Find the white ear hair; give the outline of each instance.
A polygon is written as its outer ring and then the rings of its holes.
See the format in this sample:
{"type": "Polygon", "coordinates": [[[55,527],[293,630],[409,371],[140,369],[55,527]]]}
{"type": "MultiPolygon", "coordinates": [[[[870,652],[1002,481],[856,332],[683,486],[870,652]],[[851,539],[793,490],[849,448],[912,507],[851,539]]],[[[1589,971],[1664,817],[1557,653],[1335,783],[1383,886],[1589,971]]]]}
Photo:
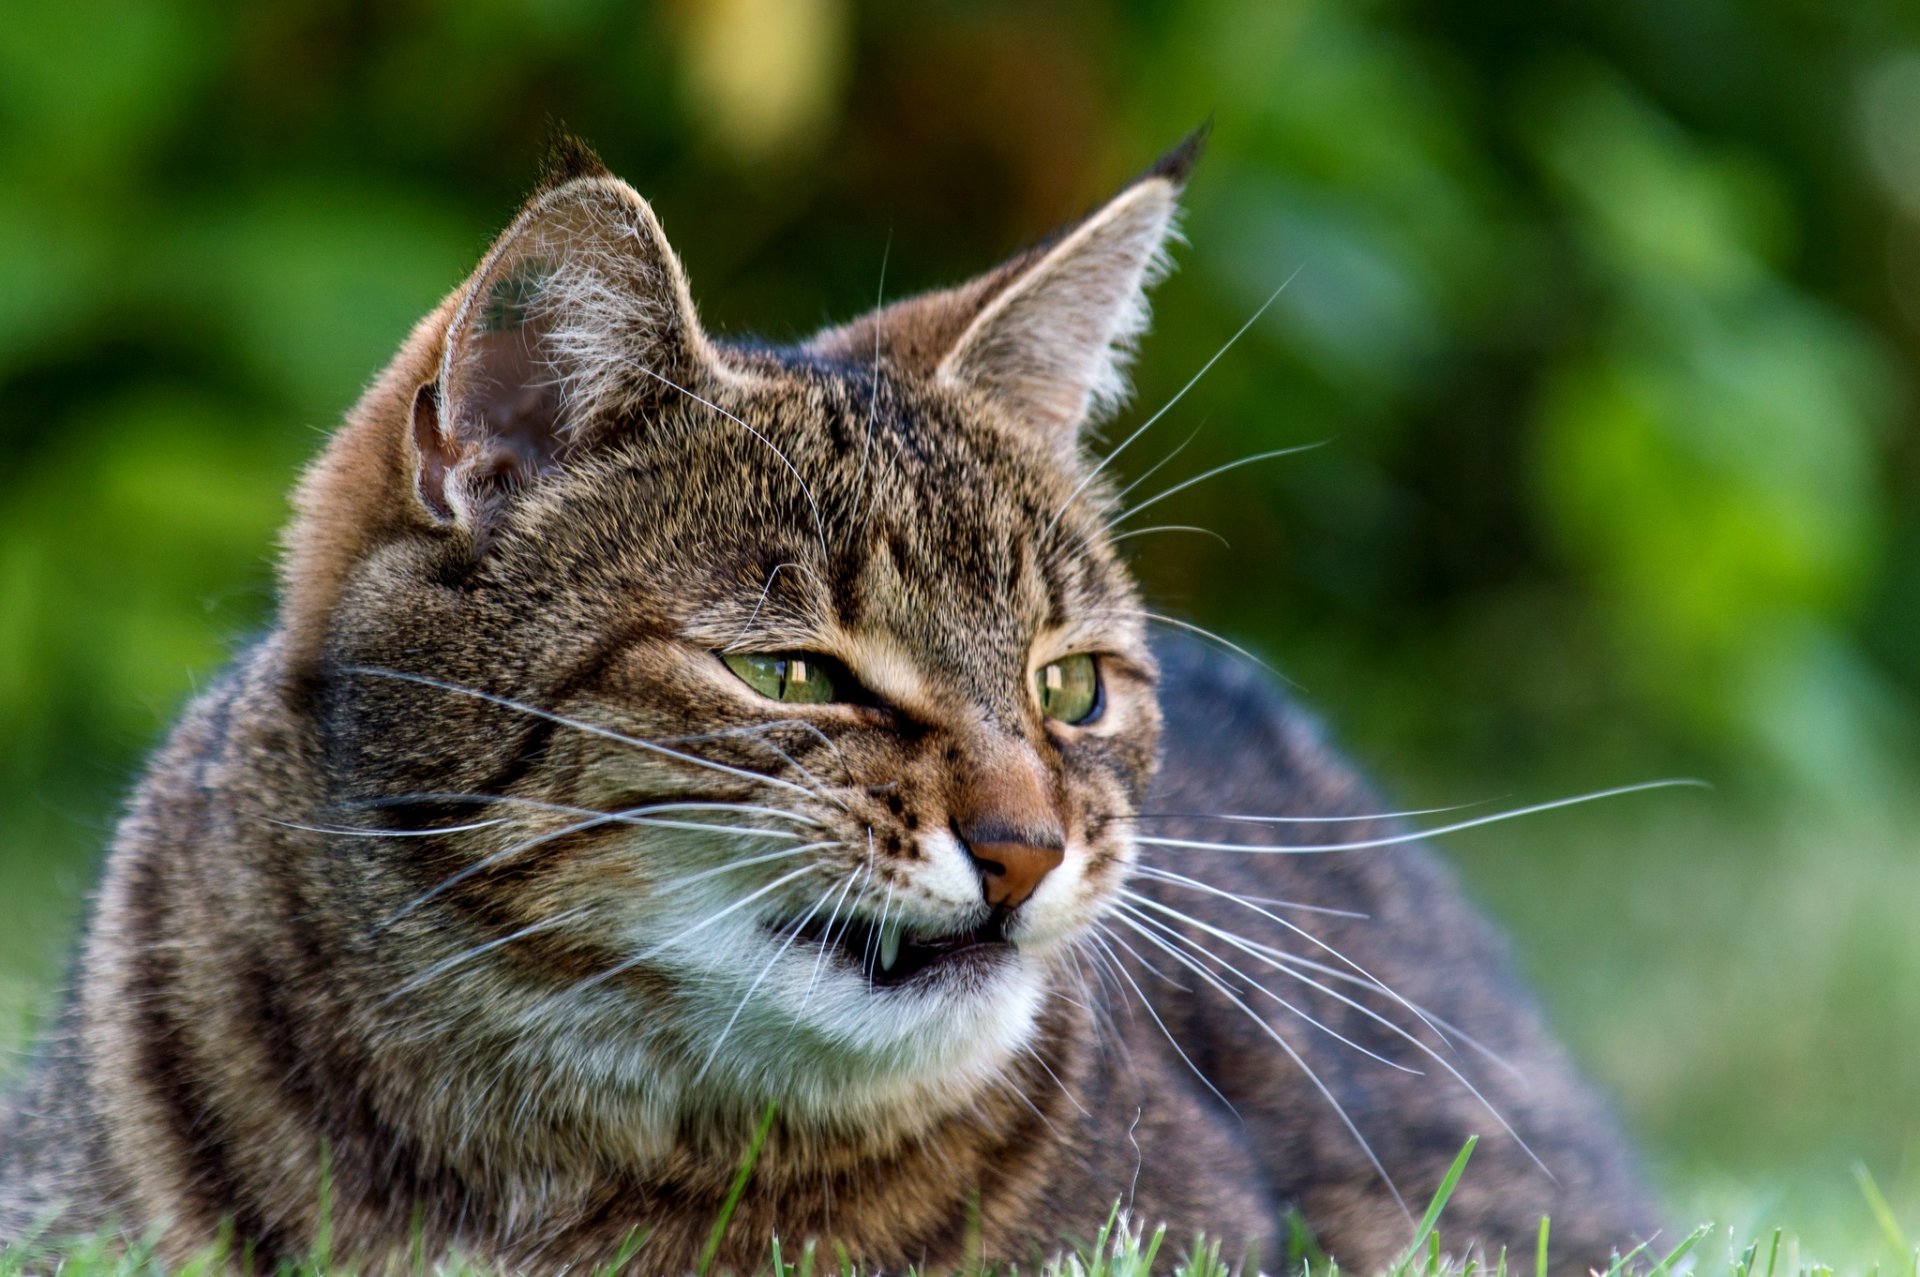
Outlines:
{"type": "Polygon", "coordinates": [[[1025,422],[1071,439],[1080,426],[1116,411],[1131,393],[1126,371],[1150,319],[1146,293],[1169,269],[1166,247],[1175,234],[1178,185],[1169,177],[1155,174],[1137,182],[1076,227],[1006,285],[977,314],[939,364],[935,375],[947,384],[980,388],[1025,422]]]}
{"type": "Polygon", "coordinates": [[[449,327],[437,383],[416,398],[414,435],[419,454],[420,497],[434,511],[479,530],[504,489],[524,484],[557,465],[564,451],[580,444],[582,427],[599,414],[669,385],[689,385],[720,365],[700,329],[683,272],[650,208],[632,188],[607,174],[575,177],[536,196],[497,241],[474,275],[449,327]]]}

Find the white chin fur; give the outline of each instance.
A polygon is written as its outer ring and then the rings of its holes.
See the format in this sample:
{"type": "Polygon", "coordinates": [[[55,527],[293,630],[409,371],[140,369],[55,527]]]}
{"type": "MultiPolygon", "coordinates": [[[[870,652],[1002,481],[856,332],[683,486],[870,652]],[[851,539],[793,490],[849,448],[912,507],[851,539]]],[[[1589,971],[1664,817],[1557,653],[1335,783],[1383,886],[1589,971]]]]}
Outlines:
{"type": "Polygon", "coordinates": [[[752,1096],[772,1096],[790,1108],[827,1115],[928,1100],[930,1091],[948,1095],[957,1103],[993,1079],[1030,1038],[1044,997],[1043,963],[1012,950],[988,968],[926,974],[898,986],[876,988],[840,956],[801,941],[774,958],[783,941],[745,918],[692,953],[673,953],[669,960],[700,988],[693,1038],[711,1053],[699,1083],[752,1096]]]}

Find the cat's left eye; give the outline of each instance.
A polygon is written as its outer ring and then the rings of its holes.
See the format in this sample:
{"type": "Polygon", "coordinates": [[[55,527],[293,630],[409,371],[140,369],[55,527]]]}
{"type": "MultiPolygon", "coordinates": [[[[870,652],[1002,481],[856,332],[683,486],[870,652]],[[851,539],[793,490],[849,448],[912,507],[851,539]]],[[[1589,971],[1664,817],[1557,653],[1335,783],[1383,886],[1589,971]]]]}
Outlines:
{"type": "Polygon", "coordinates": [[[723,662],[747,685],[771,699],[787,703],[825,703],[837,699],[835,680],[822,661],[805,653],[722,653],[723,662]]]}
{"type": "Polygon", "coordinates": [[[1101,707],[1101,686],[1096,659],[1088,654],[1076,654],[1050,663],[1035,673],[1036,691],[1042,711],[1047,717],[1070,725],[1087,723],[1097,717],[1101,707]]]}

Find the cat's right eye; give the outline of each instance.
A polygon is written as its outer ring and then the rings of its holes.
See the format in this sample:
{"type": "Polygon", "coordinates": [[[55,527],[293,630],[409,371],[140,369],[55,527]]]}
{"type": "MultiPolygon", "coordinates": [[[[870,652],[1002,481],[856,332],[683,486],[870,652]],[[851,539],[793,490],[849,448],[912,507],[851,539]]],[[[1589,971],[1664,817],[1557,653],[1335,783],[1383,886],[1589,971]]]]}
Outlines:
{"type": "Polygon", "coordinates": [[[768,698],[785,703],[825,703],[836,699],[835,680],[823,661],[807,653],[722,653],[722,661],[747,685],[768,698]]]}

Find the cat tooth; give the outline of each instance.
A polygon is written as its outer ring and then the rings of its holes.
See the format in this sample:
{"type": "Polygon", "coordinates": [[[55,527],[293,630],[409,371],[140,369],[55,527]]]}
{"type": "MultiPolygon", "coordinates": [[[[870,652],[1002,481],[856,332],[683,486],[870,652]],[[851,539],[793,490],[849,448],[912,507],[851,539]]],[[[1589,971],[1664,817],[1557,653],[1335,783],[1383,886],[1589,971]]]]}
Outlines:
{"type": "Polygon", "coordinates": [[[885,926],[880,939],[880,966],[883,971],[891,971],[897,961],[902,935],[902,928],[898,924],[885,926]]]}

